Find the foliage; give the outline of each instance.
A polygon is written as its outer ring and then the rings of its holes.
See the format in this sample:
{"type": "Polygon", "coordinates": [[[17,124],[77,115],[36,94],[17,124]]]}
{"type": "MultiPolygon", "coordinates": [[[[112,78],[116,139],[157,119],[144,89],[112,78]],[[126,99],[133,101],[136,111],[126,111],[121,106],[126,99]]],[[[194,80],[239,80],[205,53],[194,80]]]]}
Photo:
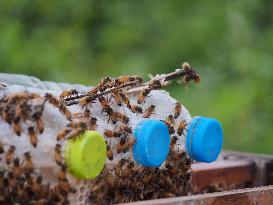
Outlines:
{"type": "Polygon", "coordinates": [[[192,85],[185,89],[179,85],[174,85],[170,90],[171,94],[180,100],[195,115],[203,115],[218,118],[223,124],[225,135],[225,148],[267,153],[273,154],[273,139],[271,135],[273,131],[273,96],[271,90],[273,86],[273,12],[273,1],[267,0],[260,0],[218,1],[214,0],[202,1],[163,0],[153,1],[97,1],[91,0],[45,1],[39,0],[33,1],[27,0],[23,1],[15,0],[6,1],[0,0],[0,72],[22,73],[36,76],[44,80],[74,82],[86,84],[94,84],[102,77],[107,75],[114,76],[125,74],[139,74],[143,76],[170,71],[177,67],[184,61],[189,61],[201,73],[202,81],[198,86],[192,85]]]}

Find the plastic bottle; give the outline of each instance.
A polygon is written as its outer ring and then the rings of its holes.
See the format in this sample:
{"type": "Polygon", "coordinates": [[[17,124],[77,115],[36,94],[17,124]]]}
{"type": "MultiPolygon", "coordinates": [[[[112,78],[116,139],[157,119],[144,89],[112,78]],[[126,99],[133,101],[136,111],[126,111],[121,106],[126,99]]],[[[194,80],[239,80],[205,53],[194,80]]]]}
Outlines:
{"type": "MultiPolygon", "coordinates": [[[[44,123],[44,132],[38,136],[38,140],[37,147],[33,147],[30,142],[27,132],[28,128],[31,124],[30,122],[22,123],[21,122],[22,130],[21,136],[16,136],[11,126],[0,118],[0,142],[3,144],[6,151],[12,144],[15,148],[15,157],[21,157],[21,163],[24,163],[24,153],[28,152],[30,153],[35,171],[43,176],[44,182],[49,182],[53,184],[58,181],[58,174],[61,168],[55,163],[54,156],[56,143],[60,144],[62,148],[61,154],[68,166],[68,179],[71,186],[76,188],[76,193],[69,193],[69,200],[71,204],[87,204],[92,179],[93,179],[100,173],[104,166],[106,158],[106,147],[104,139],[99,133],[92,131],[87,131],[80,136],[77,140],[66,140],[62,142],[57,142],[56,137],[60,130],[64,128],[69,121],[64,116],[59,110],[49,103],[45,103],[42,119],[44,123]]],[[[17,93],[21,91],[26,91],[30,93],[35,93],[44,96],[44,94],[51,91],[28,87],[29,88],[17,85],[10,85],[5,88],[0,90],[0,98],[13,93],[17,93]]],[[[8,169],[10,165],[5,164],[5,160],[1,160],[0,163],[1,167],[8,169]]],[[[40,100],[34,100],[30,103],[34,105],[40,103],[40,100]]],[[[3,154],[1,159],[5,159],[5,155],[3,154]]],[[[56,95],[59,94],[52,92],[56,95]]]]}

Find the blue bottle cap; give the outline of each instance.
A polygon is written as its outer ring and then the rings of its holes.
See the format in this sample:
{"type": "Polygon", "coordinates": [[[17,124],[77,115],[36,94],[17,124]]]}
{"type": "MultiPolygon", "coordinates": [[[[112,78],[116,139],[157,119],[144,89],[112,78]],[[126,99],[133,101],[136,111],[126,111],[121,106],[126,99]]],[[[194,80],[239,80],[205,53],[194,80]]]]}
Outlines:
{"type": "Polygon", "coordinates": [[[201,162],[207,162],[207,163],[215,161],[220,153],[222,147],[223,139],[223,134],[221,124],[215,119],[202,117],[198,116],[198,117],[193,118],[191,122],[188,127],[188,130],[186,138],[186,150],[189,156],[194,160],[201,162]]]}
{"type": "Polygon", "coordinates": [[[133,147],[133,156],[135,161],[144,166],[153,167],[159,167],[166,159],[169,151],[170,141],[170,137],[167,126],[162,122],[158,120],[150,119],[145,119],[140,122],[136,127],[134,131],[134,137],[136,138],[136,142],[133,147]]]}

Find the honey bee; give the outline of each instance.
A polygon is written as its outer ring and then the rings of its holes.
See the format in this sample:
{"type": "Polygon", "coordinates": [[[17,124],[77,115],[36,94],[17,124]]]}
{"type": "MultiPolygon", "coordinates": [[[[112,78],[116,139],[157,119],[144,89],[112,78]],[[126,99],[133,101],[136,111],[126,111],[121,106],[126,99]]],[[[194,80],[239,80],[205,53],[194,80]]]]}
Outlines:
{"type": "Polygon", "coordinates": [[[134,162],[132,161],[130,161],[127,165],[123,171],[123,176],[126,178],[127,177],[131,174],[132,170],[134,167],[134,162]]]}
{"type": "Polygon", "coordinates": [[[79,102],[79,103],[82,107],[82,108],[86,107],[86,106],[94,101],[94,96],[92,95],[93,96],[89,95],[91,96],[86,96],[80,99],[79,102]]]}
{"type": "Polygon", "coordinates": [[[178,139],[177,136],[173,136],[171,140],[171,143],[170,148],[173,149],[174,149],[174,147],[176,144],[178,139]]]}
{"type": "Polygon", "coordinates": [[[36,193],[41,191],[42,187],[42,183],[43,179],[42,175],[38,175],[33,186],[32,187],[33,191],[36,193]]]}
{"type": "Polygon", "coordinates": [[[132,128],[125,124],[122,124],[119,128],[119,132],[123,132],[130,133],[131,135],[132,131],[132,128]]]}
{"type": "Polygon", "coordinates": [[[69,97],[73,95],[78,95],[78,91],[75,89],[70,89],[72,90],[67,90],[63,91],[60,95],[60,98],[65,98],[69,97]]]}
{"type": "Polygon", "coordinates": [[[8,164],[9,165],[13,159],[14,157],[14,153],[16,148],[12,145],[11,145],[8,150],[5,157],[6,159],[6,164],[8,164]]]}
{"type": "Polygon", "coordinates": [[[167,126],[168,127],[168,131],[170,135],[174,133],[175,133],[174,118],[172,115],[169,115],[165,121],[163,121],[167,126]]]}
{"type": "Polygon", "coordinates": [[[16,178],[19,178],[21,176],[22,170],[20,163],[20,160],[17,156],[15,159],[14,157],[13,164],[14,164],[13,171],[16,178]]]}
{"type": "Polygon", "coordinates": [[[13,172],[9,171],[7,175],[9,183],[10,188],[14,188],[15,187],[15,183],[16,183],[15,177],[13,172]]]}
{"type": "Polygon", "coordinates": [[[174,118],[177,119],[180,115],[181,114],[182,108],[181,104],[178,102],[175,103],[174,114],[174,118]]]}
{"type": "Polygon", "coordinates": [[[25,178],[28,185],[32,186],[34,183],[33,177],[32,177],[30,172],[26,172],[25,174],[25,178]]]}
{"type": "Polygon", "coordinates": [[[136,139],[132,137],[131,136],[128,140],[128,145],[131,149],[136,142],[136,139]]]}
{"type": "Polygon", "coordinates": [[[121,98],[122,103],[124,103],[130,110],[131,108],[131,106],[130,101],[128,97],[129,96],[127,96],[123,93],[121,92],[119,93],[121,98]]]}
{"type": "Polygon", "coordinates": [[[29,152],[25,152],[24,154],[25,158],[25,162],[24,169],[26,172],[31,172],[29,173],[33,172],[33,165],[32,158],[29,152]]]}
{"type": "Polygon", "coordinates": [[[97,94],[98,90],[98,89],[99,88],[96,87],[92,88],[89,92],[88,90],[87,95],[92,95],[90,96],[97,94]]]}
{"type": "Polygon", "coordinates": [[[60,103],[59,106],[59,110],[65,115],[67,119],[71,121],[72,117],[72,115],[70,111],[68,109],[64,103],[60,103]]]}
{"type": "Polygon", "coordinates": [[[78,122],[80,123],[72,123],[69,125],[73,128],[71,132],[69,132],[68,136],[67,134],[67,139],[77,139],[78,136],[84,132],[87,128],[87,124],[83,122],[78,122]]]}
{"type": "Polygon", "coordinates": [[[69,183],[67,178],[65,178],[65,179],[58,182],[59,187],[61,191],[66,193],[73,192],[74,192],[74,190],[69,183]]]}
{"type": "Polygon", "coordinates": [[[183,119],[179,124],[179,126],[177,130],[177,134],[180,136],[183,134],[184,130],[185,129],[187,124],[186,123],[183,119]]]}
{"type": "Polygon", "coordinates": [[[135,105],[131,105],[131,108],[130,108],[133,113],[143,113],[142,108],[139,106],[135,105]]]}
{"type": "Polygon", "coordinates": [[[148,88],[146,89],[142,92],[140,92],[137,96],[137,102],[138,104],[142,104],[145,100],[148,95],[151,91],[152,90],[148,88]]]}
{"type": "Polygon", "coordinates": [[[36,128],[40,135],[41,134],[44,132],[44,124],[41,118],[37,118],[39,119],[36,119],[36,128]]]}
{"type": "Polygon", "coordinates": [[[20,136],[22,131],[22,128],[20,124],[20,118],[18,117],[14,119],[12,125],[13,129],[17,136],[20,136]]]}
{"type": "Polygon", "coordinates": [[[115,132],[111,130],[105,129],[104,134],[105,136],[111,138],[115,137],[119,137],[120,135],[120,133],[119,132],[115,132]]]}
{"type": "Polygon", "coordinates": [[[5,152],[4,145],[4,144],[0,142],[0,154],[3,154],[5,152]]]}
{"type": "Polygon", "coordinates": [[[98,84],[97,87],[100,92],[102,92],[106,90],[108,87],[109,89],[109,85],[112,80],[108,77],[104,77],[106,78],[102,78],[98,84]]]}
{"type": "Polygon", "coordinates": [[[102,96],[99,96],[98,99],[100,103],[103,108],[107,108],[110,107],[107,100],[102,96]]]}
{"type": "Polygon", "coordinates": [[[96,130],[97,124],[96,125],[97,121],[97,118],[93,117],[91,117],[89,123],[89,129],[92,130],[96,130]]]}
{"type": "Polygon", "coordinates": [[[32,146],[36,148],[37,146],[38,139],[36,134],[34,130],[34,127],[29,127],[28,129],[28,133],[30,142],[32,145],[32,146]]]}
{"type": "Polygon", "coordinates": [[[120,95],[118,91],[114,91],[112,95],[112,97],[113,97],[115,101],[118,106],[122,106],[122,100],[120,95]]]}
{"type": "Polygon", "coordinates": [[[110,106],[105,108],[104,109],[103,107],[102,112],[105,112],[109,117],[108,124],[110,120],[111,120],[113,124],[116,124],[118,120],[118,118],[117,113],[113,111],[113,110],[110,106]]]}
{"type": "Polygon", "coordinates": [[[59,108],[59,104],[60,104],[59,100],[50,93],[46,93],[45,96],[44,96],[47,101],[54,106],[58,108],[59,108]]]}
{"type": "Polygon", "coordinates": [[[154,105],[150,105],[145,111],[143,115],[143,118],[149,118],[153,113],[154,115],[155,107],[154,105]]]}
{"type": "Polygon", "coordinates": [[[182,69],[185,71],[189,71],[191,68],[190,64],[188,62],[184,62],[182,65],[182,69]]]}
{"type": "Polygon", "coordinates": [[[72,131],[72,129],[70,128],[64,128],[62,131],[57,134],[57,141],[59,141],[65,139],[66,135],[72,131]]]}
{"type": "Polygon", "coordinates": [[[152,80],[149,85],[149,88],[152,89],[157,89],[162,87],[160,80],[152,80]]]}
{"type": "Polygon", "coordinates": [[[129,120],[129,118],[124,114],[120,112],[116,112],[117,117],[118,117],[123,123],[128,124],[129,120]]]}
{"type": "Polygon", "coordinates": [[[107,144],[107,155],[108,159],[112,161],[113,159],[113,153],[111,149],[110,145],[107,144]]]}
{"type": "Polygon", "coordinates": [[[62,161],[61,150],[61,145],[60,144],[56,144],[55,149],[54,158],[56,163],[60,166],[62,165],[62,161]]]}
{"type": "Polygon", "coordinates": [[[58,174],[58,180],[63,181],[66,179],[67,171],[67,165],[66,164],[62,164],[61,167],[61,169],[58,174]]]}

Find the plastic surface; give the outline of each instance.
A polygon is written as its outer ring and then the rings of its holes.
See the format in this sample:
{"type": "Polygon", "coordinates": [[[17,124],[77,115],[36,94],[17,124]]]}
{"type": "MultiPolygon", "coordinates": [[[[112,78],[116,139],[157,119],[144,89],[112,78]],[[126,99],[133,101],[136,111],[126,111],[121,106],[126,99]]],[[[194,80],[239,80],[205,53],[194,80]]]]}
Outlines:
{"type": "Polygon", "coordinates": [[[96,177],[102,170],[104,166],[106,158],[106,145],[104,139],[98,132],[92,131],[85,131],[84,133],[77,137],[77,139],[70,139],[65,146],[65,159],[68,166],[69,172],[78,178],[83,179],[92,179],[96,177]]]}
{"type": "Polygon", "coordinates": [[[222,148],[223,138],[223,134],[221,125],[216,119],[201,117],[194,117],[188,127],[188,132],[186,138],[186,148],[187,152],[192,159],[201,162],[205,162],[209,163],[215,161],[220,153],[222,148]]]}
{"type": "Polygon", "coordinates": [[[142,120],[136,127],[134,131],[134,135],[136,139],[136,143],[133,147],[133,152],[134,160],[140,164],[144,166],[153,167],[158,167],[165,161],[169,151],[170,141],[170,137],[167,126],[162,122],[158,120],[150,119],[142,120]]]}

